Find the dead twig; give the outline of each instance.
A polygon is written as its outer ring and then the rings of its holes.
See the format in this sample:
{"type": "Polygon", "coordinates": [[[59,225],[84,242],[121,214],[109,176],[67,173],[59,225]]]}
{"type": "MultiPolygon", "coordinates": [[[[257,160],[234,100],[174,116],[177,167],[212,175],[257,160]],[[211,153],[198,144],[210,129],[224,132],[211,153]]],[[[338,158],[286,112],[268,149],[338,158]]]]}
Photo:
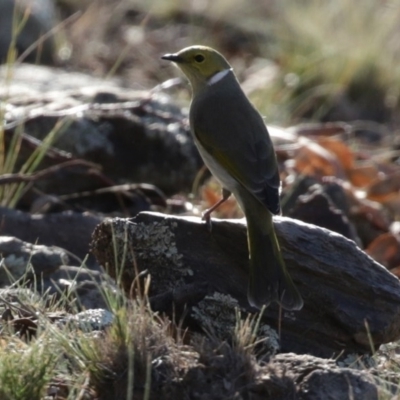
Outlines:
{"type": "Polygon", "coordinates": [[[23,174],[19,173],[11,174],[5,174],[0,176],[0,185],[10,184],[14,183],[31,182],[37,181],[48,177],[55,174],[63,169],[79,166],[87,167],[91,169],[100,170],[100,166],[94,163],[87,161],[79,159],[70,160],[60,164],[55,165],[37,172],[29,174],[23,174]]]}

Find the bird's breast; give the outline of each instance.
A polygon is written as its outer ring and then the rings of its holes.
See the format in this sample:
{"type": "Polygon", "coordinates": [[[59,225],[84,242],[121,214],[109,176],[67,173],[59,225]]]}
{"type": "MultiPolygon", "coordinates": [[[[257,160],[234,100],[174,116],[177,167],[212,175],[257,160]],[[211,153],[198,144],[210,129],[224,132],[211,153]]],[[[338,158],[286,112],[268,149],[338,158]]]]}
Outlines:
{"type": "Polygon", "coordinates": [[[224,188],[234,193],[239,184],[215,159],[199,142],[195,137],[195,143],[205,164],[212,174],[219,182],[224,188]]]}

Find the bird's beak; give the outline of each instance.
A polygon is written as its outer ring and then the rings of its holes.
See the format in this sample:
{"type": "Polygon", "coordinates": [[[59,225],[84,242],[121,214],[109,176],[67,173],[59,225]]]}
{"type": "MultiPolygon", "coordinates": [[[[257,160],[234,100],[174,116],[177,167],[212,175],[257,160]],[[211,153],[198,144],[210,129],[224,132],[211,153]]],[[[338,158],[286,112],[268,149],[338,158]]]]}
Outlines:
{"type": "Polygon", "coordinates": [[[165,60],[171,61],[177,63],[181,63],[183,62],[183,58],[176,54],[166,54],[161,57],[161,58],[165,60]]]}

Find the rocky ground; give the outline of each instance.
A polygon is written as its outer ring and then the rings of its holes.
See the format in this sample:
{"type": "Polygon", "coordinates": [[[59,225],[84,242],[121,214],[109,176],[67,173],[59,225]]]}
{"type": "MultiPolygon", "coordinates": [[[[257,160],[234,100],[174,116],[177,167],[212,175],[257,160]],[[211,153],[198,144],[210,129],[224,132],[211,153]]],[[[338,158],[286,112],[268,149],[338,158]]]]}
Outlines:
{"type": "MultiPolygon", "coordinates": [[[[0,42],[0,57],[5,62],[0,69],[0,88],[3,150],[1,177],[0,280],[1,335],[6,342],[16,337],[29,346],[56,328],[65,335],[84,331],[84,342],[89,335],[97,352],[92,354],[79,342],[79,356],[66,368],[88,378],[77,383],[57,370],[44,384],[38,398],[66,399],[71,398],[306,399],[369,399],[396,398],[398,392],[397,345],[400,335],[400,284],[398,278],[400,264],[398,150],[389,125],[376,120],[356,121],[366,110],[342,97],[331,111],[339,121],[296,124],[290,128],[268,127],[276,147],[283,185],[282,200],[283,217],[276,217],[275,224],[286,262],[306,304],[300,312],[283,312],[275,304],[260,313],[247,304],[246,291],[248,257],[245,226],[234,200],[221,207],[210,233],[198,215],[219,197],[219,189],[205,171],[188,129],[185,86],[158,57],[165,52],[185,46],[190,39],[181,33],[193,26],[201,32],[201,22],[216,32],[215,45],[234,60],[241,58],[248,64],[237,67],[248,89],[253,78],[275,68],[250,70],[261,51],[242,26],[207,18],[207,14],[194,14],[201,21],[195,25],[186,9],[175,15],[155,14],[146,22],[146,11],[134,3],[111,1],[98,4],[59,2],[54,13],[32,14],[16,46],[20,56],[32,43],[22,39],[57,24],[57,18],[63,19],[64,45],[56,44],[50,35],[42,51],[36,46],[21,59],[10,60],[11,55],[4,50],[12,41],[0,42]],[[73,51],[66,62],[61,60],[56,46],[73,51]],[[39,59],[50,66],[19,63],[39,59]],[[132,348],[140,354],[131,366],[132,348]],[[118,298],[118,305],[111,302],[108,293],[118,298]],[[110,10],[115,20],[105,17],[110,10]],[[129,48],[125,58],[116,61],[129,48]],[[94,21],[104,26],[93,28],[94,21]],[[133,370],[134,382],[127,371],[133,370]],[[103,76],[112,69],[112,77],[103,76]]],[[[56,346],[65,359],[71,350],[63,340],[56,346]]],[[[0,386],[6,388],[4,368],[0,369],[0,386]]],[[[12,1],[5,1],[3,11],[12,10],[12,1]]],[[[17,399],[3,388],[2,397],[17,399]]]]}

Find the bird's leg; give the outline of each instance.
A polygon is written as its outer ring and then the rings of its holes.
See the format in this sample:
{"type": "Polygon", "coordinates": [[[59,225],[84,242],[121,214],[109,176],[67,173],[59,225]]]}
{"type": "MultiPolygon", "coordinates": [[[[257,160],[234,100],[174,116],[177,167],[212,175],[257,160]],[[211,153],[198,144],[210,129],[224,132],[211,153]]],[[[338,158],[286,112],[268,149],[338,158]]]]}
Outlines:
{"type": "Polygon", "coordinates": [[[212,227],[211,220],[211,213],[214,211],[231,196],[231,192],[224,188],[222,190],[222,198],[211,207],[205,211],[202,215],[202,220],[206,222],[209,231],[211,231],[212,227]]]}

